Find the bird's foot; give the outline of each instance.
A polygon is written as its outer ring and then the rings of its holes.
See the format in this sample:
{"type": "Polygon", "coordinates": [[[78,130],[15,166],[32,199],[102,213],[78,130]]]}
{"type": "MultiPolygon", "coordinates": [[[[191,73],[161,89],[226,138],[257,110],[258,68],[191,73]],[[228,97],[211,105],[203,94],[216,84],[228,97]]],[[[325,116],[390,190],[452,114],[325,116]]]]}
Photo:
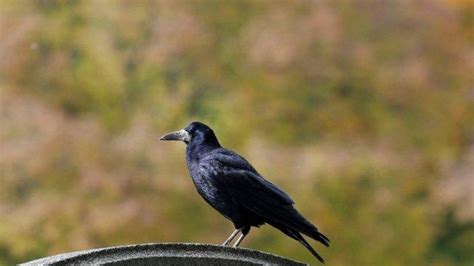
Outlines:
{"type": "Polygon", "coordinates": [[[235,237],[240,231],[240,229],[236,229],[222,245],[225,246],[227,246],[235,237]]]}

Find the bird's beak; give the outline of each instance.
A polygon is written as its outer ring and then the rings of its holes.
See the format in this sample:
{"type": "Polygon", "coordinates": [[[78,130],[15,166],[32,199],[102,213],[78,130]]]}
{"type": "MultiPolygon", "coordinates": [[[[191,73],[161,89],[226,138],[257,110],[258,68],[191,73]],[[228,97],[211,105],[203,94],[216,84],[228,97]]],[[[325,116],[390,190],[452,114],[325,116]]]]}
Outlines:
{"type": "Polygon", "coordinates": [[[167,141],[172,140],[183,141],[188,144],[191,138],[190,134],[185,130],[183,129],[181,130],[167,134],[161,137],[160,140],[164,140],[167,141]]]}

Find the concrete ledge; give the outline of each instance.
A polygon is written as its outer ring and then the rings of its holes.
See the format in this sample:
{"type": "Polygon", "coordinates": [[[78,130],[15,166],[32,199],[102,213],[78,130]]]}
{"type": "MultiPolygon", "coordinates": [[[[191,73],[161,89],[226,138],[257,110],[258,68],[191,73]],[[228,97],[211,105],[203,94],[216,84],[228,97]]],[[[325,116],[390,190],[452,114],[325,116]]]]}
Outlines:
{"type": "Polygon", "coordinates": [[[94,249],[61,254],[43,258],[25,263],[20,265],[78,265],[91,264],[136,265],[243,265],[267,265],[271,264],[286,265],[305,265],[305,264],[282,257],[250,249],[226,247],[219,245],[184,243],[152,243],[148,244],[143,244],[122,246],[94,249]]]}

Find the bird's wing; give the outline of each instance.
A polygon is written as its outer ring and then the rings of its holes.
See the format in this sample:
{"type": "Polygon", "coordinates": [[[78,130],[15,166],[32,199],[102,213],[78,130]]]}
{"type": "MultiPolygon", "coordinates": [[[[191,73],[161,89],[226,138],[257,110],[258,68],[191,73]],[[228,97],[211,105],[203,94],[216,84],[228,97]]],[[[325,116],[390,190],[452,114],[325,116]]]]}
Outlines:
{"type": "Polygon", "coordinates": [[[229,171],[223,174],[220,178],[223,183],[232,190],[231,194],[241,202],[249,200],[257,204],[278,205],[293,205],[294,203],[292,199],[284,192],[276,186],[255,173],[243,170],[236,170],[232,171],[229,171]]]}
{"type": "MultiPolygon", "coordinates": [[[[290,196],[278,187],[265,179],[253,168],[249,162],[239,155],[226,149],[224,152],[217,153],[207,159],[209,165],[213,166],[213,171],[218,173],[223,178],[226,176],[232,177],[233,176],[242,176],[233,182],[240,183],[244,187],[248,187],[254,190],[259,191],[273,200],[276,200],[286,204],[294,204],[294,203],[290,196]]],[[[224,180],[227,182],[232,180],[234,178],[227,178],[230,180],[224,180]]]]}
{"type": "Polygon", "coordinates": [[[224,191],[244,208],[263,218],[268,223],[278,228],[295,230],[322,242],[328,246],[328,241],[323,235],[319,233],[317,228],[303,217],[293,206],[294,203],[288,195],[280,189],[252,171],[233,168],[214,158],[214,160],[201,164],[200,170],[201,174],[211,177],[219,188],[224,191]]]}
{"type": "Polygon", "coordinates": [[[268,186],[269,182],[253,173],[242,170],[224,172],[219,178],[219,182],[223,183],[229,193],[237,202],[250,211],[264,218],[264,221],[282,230],[290,229],[295,230],[323,243],[329,246],[329,241],[325,236],[318,232],[317,228],[303,217],[293,206],[293,202],[285,193],[286,197],[282,196],[279,190],[272,189],[275,187],[268,186]]]}

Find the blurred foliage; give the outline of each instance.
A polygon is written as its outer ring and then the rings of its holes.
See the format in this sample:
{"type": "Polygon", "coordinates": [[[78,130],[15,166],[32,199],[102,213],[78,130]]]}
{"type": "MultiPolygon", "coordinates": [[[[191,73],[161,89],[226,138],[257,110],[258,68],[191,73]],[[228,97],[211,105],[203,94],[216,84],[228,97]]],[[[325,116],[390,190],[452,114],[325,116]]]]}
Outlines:
{"type": "MultiPolygon", "coordinates": [[[[299,209],[332,240],[332,248],[315,247],[332,265],[472,265],[474,261],[474,166],[473,7],[470,1],[257,1],[238,0],[226,1],[21,1],[5,0],[0,2],[0,213],[0,264],[12,264],[67,251],[130,243],[168,241],[221,243],[232,230],[232,225],[204,203],[195,192],[184,165],[183,144],[158,143],[159,136],[195,120],[207,122],[214,128],[224,145],[243,154],[267,177],[293,195],[299,209]]],[[[303,247],[267,226],[250,234],[245,246],[279,254],[311,263],[316,262],[303,247]]]]}

